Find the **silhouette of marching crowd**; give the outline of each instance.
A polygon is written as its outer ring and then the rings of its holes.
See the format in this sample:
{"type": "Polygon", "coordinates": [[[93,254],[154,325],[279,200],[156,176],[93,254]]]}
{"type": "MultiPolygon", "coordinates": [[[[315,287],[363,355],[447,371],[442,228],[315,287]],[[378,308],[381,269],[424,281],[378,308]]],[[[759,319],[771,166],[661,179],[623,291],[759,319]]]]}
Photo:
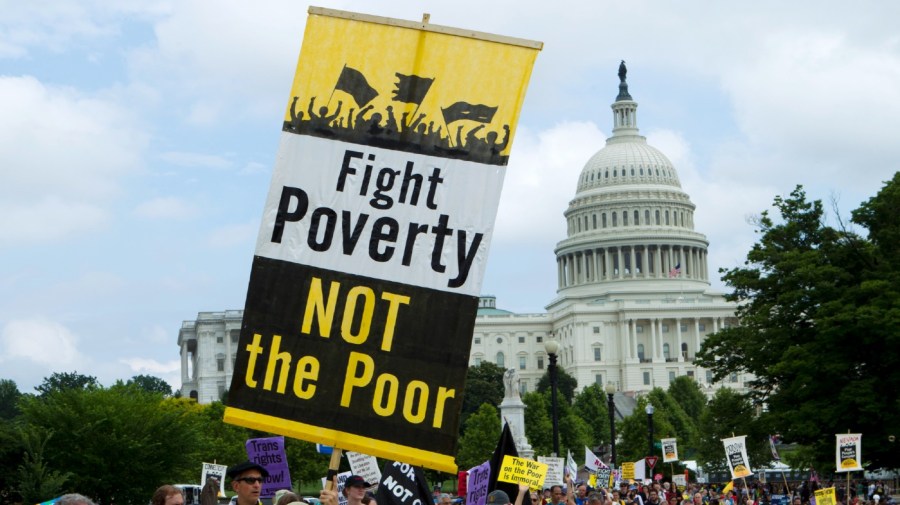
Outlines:
{"type": "Polygon", "coordinates": [[[316,97],[312,96],[304,112],[298,96],[293,97],[290,109],[290,121],[284,121],[283,131],[327,138],[391,149],[505,166],[508,156],[501,155],[508,145],[510,134],[509,125],[502,125],[504,133],[501,141],[496,130],[481,134],[493,119],[498,108],[459,101],[441,110],[442,124],[436,125],[434,120],[426,120],[427,114],[416,112],[435,79],[395,73],[398,78],[391,100],[418,105],[412,113],[404,112],[397,119],[393,106],[389,105],[382,111],[374,111],[374,106],[368,103],[379,94],[369,84],[361,72],[345,65],[334,89],[344,91],[351,95],[359,108],[349,107],[343,115],[344,105],[340,99],[333,110],[327,105],[316,106],[316,97]],[[453,124],[462,120],[479,123],[464,132],[466,123],[453,124]]]}

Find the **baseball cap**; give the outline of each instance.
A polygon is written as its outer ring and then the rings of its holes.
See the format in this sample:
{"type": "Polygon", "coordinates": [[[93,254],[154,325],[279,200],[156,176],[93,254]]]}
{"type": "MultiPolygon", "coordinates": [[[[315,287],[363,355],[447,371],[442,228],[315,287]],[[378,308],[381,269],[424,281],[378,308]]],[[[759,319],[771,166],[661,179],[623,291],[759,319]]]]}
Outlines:
{"type": "Polygon", "coordinates": [[[344,485],[346,487],[351,487],[358,486],[367,487],[367,488],[373,485],[367,482],[366,482],[364,478],[358,475],[351,475],[345,480],[344,485]]]}
{"type": "Polygon", "coordinates": [[[501,490],[495,490],[488,494],[486,501],[486,505],[505,505],[511,503],[508,494],[501,490]]]}

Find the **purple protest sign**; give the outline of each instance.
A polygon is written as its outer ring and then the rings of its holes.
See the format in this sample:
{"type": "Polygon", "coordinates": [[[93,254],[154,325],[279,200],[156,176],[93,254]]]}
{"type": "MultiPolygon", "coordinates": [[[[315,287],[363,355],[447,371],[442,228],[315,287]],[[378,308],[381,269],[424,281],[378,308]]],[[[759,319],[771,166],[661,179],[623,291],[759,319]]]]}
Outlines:
{"type": "Polygon", "coordinates": [[[285,451],[284,436],[250,439],[246,440],[246,449],[249,460],[265,467],[269,474],[263,483],[260,498],[269,498],[274,497],[275,492],[280,489],[293,489],[285,451]]]}
{"type": "Polygon", "coordinates": [[[468,473],[468,483],[466,505],[485,505],[489,487],[491,470],[489,461],[486,462],[469,470],[468,473]]]}

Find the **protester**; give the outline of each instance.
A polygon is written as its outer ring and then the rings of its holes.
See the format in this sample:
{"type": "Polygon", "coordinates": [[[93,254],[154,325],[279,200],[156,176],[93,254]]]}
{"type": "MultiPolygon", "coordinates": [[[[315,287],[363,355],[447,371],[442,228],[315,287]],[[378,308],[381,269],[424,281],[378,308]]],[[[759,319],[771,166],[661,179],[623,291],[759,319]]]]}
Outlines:
{"type": "Polygon", "coordinates": [[[452,500],[451,496],[447,493],[442,493],[439,498],[438,501],[438,505],[451,505],[452,500]]]}
{"type": "Polygon", "coordinates": [[[184,505],[184,498],[182,490],[172,485],[162,485],[153,494],[151,500],[151,505],[184,505]]]}
{"type": "Polygon", "coordinates": [[[237,493],[237,505],[261,505],[259,498],[263,481],[269,474],[267,470],[262,466],[249,460],[228,468],[227,475],[231,480],[232,489],[237,493]]]}
{"type": "MultiPolygon", "coordinates": [[[[529,492],[529,486],[526,484],[519,484],[519,490],[514,504],[511,502],[507,493],[501,490],[495,490],[488,494],[486,501],[486,505],[523,505],[524,497],[529,492]]],[[[570,489],[571,491],[571,484],[570,489]]]]}
{"type": "Polygon", "coordinates": [[[363,500],[366,496],[366,490],[373,485],[367,482],[366,482],[364,478],[358,475],[350,475],[344,483],[343,493],[349,505],[362,505],[363,500]]]}
{"type": "Polygon", "coordinates": [[[273,501],[273,505],[288,505],[296,503],[304,504],[308,503],[299,496],[290,490],[286,489],[282,489],[275,492],[275,495],[273,501]]]}

